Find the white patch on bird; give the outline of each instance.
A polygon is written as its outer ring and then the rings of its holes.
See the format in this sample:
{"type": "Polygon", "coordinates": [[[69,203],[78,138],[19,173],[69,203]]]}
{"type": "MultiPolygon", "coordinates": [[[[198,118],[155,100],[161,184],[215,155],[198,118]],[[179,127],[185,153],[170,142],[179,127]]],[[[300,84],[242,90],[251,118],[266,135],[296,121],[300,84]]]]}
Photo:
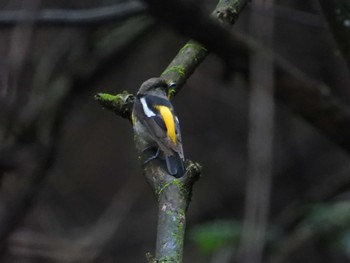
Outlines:
{"type": "Polygon", "coordinates": [[[143,109],[143,110],[147,117],[157,116],[156,115],[156,114],[150,109],[149,108],[144,97],[140,99],[143,109]]]}

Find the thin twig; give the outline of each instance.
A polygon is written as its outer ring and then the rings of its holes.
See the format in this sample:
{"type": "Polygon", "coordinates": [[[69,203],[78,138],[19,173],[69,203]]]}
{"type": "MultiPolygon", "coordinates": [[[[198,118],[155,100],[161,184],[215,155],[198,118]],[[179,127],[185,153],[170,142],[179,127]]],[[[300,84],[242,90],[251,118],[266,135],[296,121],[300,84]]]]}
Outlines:
{"type": "Polygon", "coordinates": [[[109,6],[89,9],[74,10],[56,9],[44,9],[36,12],[25,10],[4,10],[0,11],[0,27],[9,26],[13,26],[20,23],[24,23],[30,21],[38,25],[46,25],[65,26],[69,25],[80,26],[88,26],[97,25],[103,23],[120,21],[132,16],[144,13],[147,11],[146,6],[140,2],[136,1],[128,1],[109,6]]]}

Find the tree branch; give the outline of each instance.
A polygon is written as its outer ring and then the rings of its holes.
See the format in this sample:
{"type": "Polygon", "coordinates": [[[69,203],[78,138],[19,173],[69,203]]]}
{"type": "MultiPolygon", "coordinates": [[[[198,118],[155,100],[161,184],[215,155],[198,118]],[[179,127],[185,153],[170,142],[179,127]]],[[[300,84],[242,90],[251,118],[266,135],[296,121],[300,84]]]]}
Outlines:
{"type": "Polygon", "coordinates": [[[75,10],[53,9],[46,9],[36,12],[25,10],[17,10],[13,11],[7,10],[0,11],[0,26],[13,26],[25,22],[30,21],[38,25],[47,25],[64,26],[68,25],[81,26],[90,26],[108,22],[114,22],[126,19],[126,18],[140,14],[145,13],[147,9],[145,5],[137,1],[131,1],[127,2],[123,2],[115,5],[90,9],[75,10]]]}
{"type": "Polygon", "coordinates": [[[149,6],[150,12],[158,19],[167,24],[178,32],[195,40],[196,41],[189,41],[180,51],[167,68],[161,75],[162,78],[169,79],[177,83],[176,87],[174,91],[174,95],[179,92],[188,76],[192,74],[195,69],[206,57],[209,53],[209,51],[218,54],[232,69],[236,64],[237,53],[236,45],[232,45],[230,34],[226,27],[235,23],[240,13],[247,4],[248,0],[220,0],[217,6],[211,15],[211,19],[201,12],[199,7],[195,4],[184,1],[169,0],[165,2],[161,0],[144,0],[149,6]]]}
{"type": "MultiPolygon", "coordinates": [[[[147,257],[149,262],[182,262],[183,246],[186,217],[186,211],[190,201],[193,184],[199,178],[201,170],[200,165],[187,161],[187,172],[182,178],[178,179],[168,174],[164,168],[164,164],[157,159],[144,165],[143,161],[146,157],[143,151],[146,144],[142,138],[135,136],[135,143],[140,157],[139,158],[144,167],[144,174],[150,186],[158,201],[158,220],[157,241],[155,258],[148,252],[147,257]]],[[[204,60],[208,53],[206,48],[196,42],[190,41],[184,46],[161,75],[162,78],[176,82],[176,90],[171,91],[173,96],[178,93],[185,82],[190,76],[198,65],[204,60]]],[[[101,93],[96,95],[95,98],[101,105],[114,112],[118,115],[130,120],[130,116],[132,107],[133,95],[126,92],[115,95],[101,93]]],[[[223,23],[233,24],[243,9],[247,1],[243,0],[233,0],[220,1],[213,13],[216,18],[223,23]]],[[[167,1],[166,3],[161,1],[151,1],[160,12],[164,8],[164,15],[171,11],[169,14],[173,14],[171,7],[178,4],[174,1],[167,1]]],[[[224,30],[220,25],[215,24],[215,29],[224,30]]],[[[190,9],[196,15],[200,14],[195,9],[190,9]]],[[[201,19],[201,14],[193,20],[201,19]]],[[[180,17],[176,15],[177,20],[180,17]]]]}
{"type": "MultiPolygon", "coordinates": [[[[222,35],[225,30],[221,25],[210,20],[199,12],[197,19],[201,22],[197,22],[198,28],[195,27],[192,22],[185,20],[184,25],[187,21],[192,26],[186,27],[194,39],[198,35],[198,38],[203,38],[197,34],[199,32],[213,33],[216,35],[210,40],[199,43],[195,41],[191,40],[183,47],[175,58],[171,62],[161,75],[162,78],[172,80],[177,84],[172,95],[176,95],[181,89],[186,80],[202,62],[209,53],[208,49],[203,44],[207,43],[212,48],[214,44],[210,42],[214,41],[215,37],[221,35],[217,40],[218,42],[221,38],[225,44],[226,41],[223,39],[222,35]],[[214,33],[219,31],[220,33],[214,33]]],[[[239,15],[247,3],[247,1],[234,0],[226,1],[220,0],[217,6],[210,16],[223,25],[231,25],[235,23],[239,15]]],[[[148,1],[153,2],[150,8],[157,8],[164,2],[160,1],[148,1]]],[[[188,7],[188,11],[185,5],[184,10],[177,10],[187,14],[191,14],[193,6],[188,7]]],[[[173,27],[180,27],[174,21],[173,27]]],[[[168,10],[169,14],[175,12],[168,10]]],[[[202,37],[207,39],[205,35],[202,37]]],[[[168,2],[164,5],[167,6],[168,2]]],[[[194,12],[198,14],[198,11],[194,12]]],[[[178,6],[173,3],[176,7],[178,6]]],[[[160,16],[161,12],[159,12],[160,16]]]]}

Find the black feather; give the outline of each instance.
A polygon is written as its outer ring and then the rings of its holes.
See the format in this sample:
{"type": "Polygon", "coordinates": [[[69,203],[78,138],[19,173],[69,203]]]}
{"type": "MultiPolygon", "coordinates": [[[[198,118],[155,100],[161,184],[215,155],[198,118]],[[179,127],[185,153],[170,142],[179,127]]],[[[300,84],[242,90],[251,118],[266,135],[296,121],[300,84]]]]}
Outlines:
{"type": "Polygon", "coordinates": [[[182,177],[185,173],[186,171],[184,162],[177,153],[174,153],[174,155],[166,156],[165,157],[167,167],[169,174],[177,178],[178,178],[182,177]]]}

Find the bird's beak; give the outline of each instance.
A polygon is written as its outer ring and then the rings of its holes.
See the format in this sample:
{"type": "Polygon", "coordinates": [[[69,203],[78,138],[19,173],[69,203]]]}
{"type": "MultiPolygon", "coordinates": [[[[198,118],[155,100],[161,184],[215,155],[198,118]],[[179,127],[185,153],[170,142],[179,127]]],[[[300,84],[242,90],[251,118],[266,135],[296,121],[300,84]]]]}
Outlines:
{"type": "Polygon", "coordinates": [[[171,81],[167,81],[168,87],[168,92],[167,96],[169,100],[172,99],[173,96],[175,92],[176,83],[170,80],[171,81]]]}

